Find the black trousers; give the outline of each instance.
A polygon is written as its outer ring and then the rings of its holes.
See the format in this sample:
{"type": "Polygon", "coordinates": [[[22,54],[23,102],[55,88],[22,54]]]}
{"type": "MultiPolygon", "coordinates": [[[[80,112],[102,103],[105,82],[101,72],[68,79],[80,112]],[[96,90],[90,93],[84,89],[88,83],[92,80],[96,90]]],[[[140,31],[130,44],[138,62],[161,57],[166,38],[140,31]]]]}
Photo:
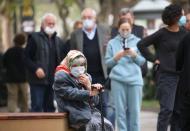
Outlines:
{"type": "Polygon", "coordinates": [[[179,100],[179,104],[178,104],[180,108],[180,123],[181,131],[190,131],[190,91],[188,89],[184,89],[183,87],[183,89],[179,88],[178,98],[179,100]]]}
{"type": "Polygon", "coordinates": [[[179,124],[179,112],[178,110],[174,108],[175,98],[177,85],[178,79],[178,75],[166,73],[160,73],[159,76],[157,83],[157,97],[159,101],[160,107],[160,111],[158,115],[157,130],[158,131],[166,131],[170,123],[171,126],[171,131],[180,131],[179,124]]]}

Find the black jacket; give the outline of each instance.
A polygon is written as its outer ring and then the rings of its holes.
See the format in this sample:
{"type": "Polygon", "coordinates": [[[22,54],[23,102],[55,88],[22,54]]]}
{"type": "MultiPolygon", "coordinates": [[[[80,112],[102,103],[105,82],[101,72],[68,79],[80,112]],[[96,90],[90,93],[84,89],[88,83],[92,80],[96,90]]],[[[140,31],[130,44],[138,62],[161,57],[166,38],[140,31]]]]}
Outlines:
{"type": "Polygon", "coordinates": [[[28,44],[27,44],[25,52],[26,56],[26,64],[29,70],[29,82],[32,84],[51,84],[53,83],[54,75],[54,71],[57,65],[61,62],[60,51],[60,45],[63,44],[63,41],[59,38],[56,36],[56,33],[52,36],[51,43],[47,35],[42,31],[43,32],[37,32],[33,33],[28,36],[28,44]],[[42,79],[39,79],[36,75],[35,73],[38,68],[42,68],[44,70],[46,77],[42,79]],[[53,62],[52,60],[53,58],[53,62]]]}
{"type": "Polygon", "coordinates": [[[180,77],[179,81],[178,86],[180,89],[182,91],[190,94],[190,79],[189,81],[190,75],[190,71],[189,67],[190,63],[190,43],[189,45],[190,37],[190,33],[188,33],[184,38],[179,45],[179,47],[177,51],[176,65],[176,69],[179,73],[180,71],[180,77]]]}
{"type": "Polygon", "coordinates": [[[11,83],[19,83],[26,82],[27,80],[27,72],[26,67],[24,63],[24,49],[21,47],[13,47],[9,49],[8,49],[5,54],[4,53],[3,60],[4,66],[6,70],[6,82],[11,83]]]}

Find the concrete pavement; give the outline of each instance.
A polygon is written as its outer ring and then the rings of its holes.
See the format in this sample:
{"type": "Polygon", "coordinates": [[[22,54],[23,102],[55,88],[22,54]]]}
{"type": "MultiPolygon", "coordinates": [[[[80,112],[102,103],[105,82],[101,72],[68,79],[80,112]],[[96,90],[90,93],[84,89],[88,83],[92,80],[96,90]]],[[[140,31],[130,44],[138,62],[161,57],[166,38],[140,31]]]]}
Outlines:
{"type": "Polygon", "coordinates": [[[141,111],[141,131],[156,131],[157,118],[157,114],[159,113],[147,111],[141,111]]]}

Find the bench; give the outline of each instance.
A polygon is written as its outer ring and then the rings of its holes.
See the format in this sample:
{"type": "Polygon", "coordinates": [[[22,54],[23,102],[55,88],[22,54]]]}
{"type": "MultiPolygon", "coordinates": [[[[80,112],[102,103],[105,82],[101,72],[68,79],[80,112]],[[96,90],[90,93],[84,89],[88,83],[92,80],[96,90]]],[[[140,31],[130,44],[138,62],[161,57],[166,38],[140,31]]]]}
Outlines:
{"type": "Polygon", "coordinates": [[[0,131],[75,131],[71,129],[68,126],[67,114],[65,113],[0,113],[0,131]]]}

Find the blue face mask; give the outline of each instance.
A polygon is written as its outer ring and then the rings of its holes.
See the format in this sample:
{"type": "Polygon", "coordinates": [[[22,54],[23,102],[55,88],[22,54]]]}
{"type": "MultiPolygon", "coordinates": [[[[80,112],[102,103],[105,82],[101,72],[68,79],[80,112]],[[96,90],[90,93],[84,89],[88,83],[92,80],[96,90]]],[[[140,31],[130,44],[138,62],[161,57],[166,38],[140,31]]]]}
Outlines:
{"type": "Polygon", "coordinates": [[[178,22],[179,26],[184,26],[186,23],[186,16],[181,16],[178,22]]]}

